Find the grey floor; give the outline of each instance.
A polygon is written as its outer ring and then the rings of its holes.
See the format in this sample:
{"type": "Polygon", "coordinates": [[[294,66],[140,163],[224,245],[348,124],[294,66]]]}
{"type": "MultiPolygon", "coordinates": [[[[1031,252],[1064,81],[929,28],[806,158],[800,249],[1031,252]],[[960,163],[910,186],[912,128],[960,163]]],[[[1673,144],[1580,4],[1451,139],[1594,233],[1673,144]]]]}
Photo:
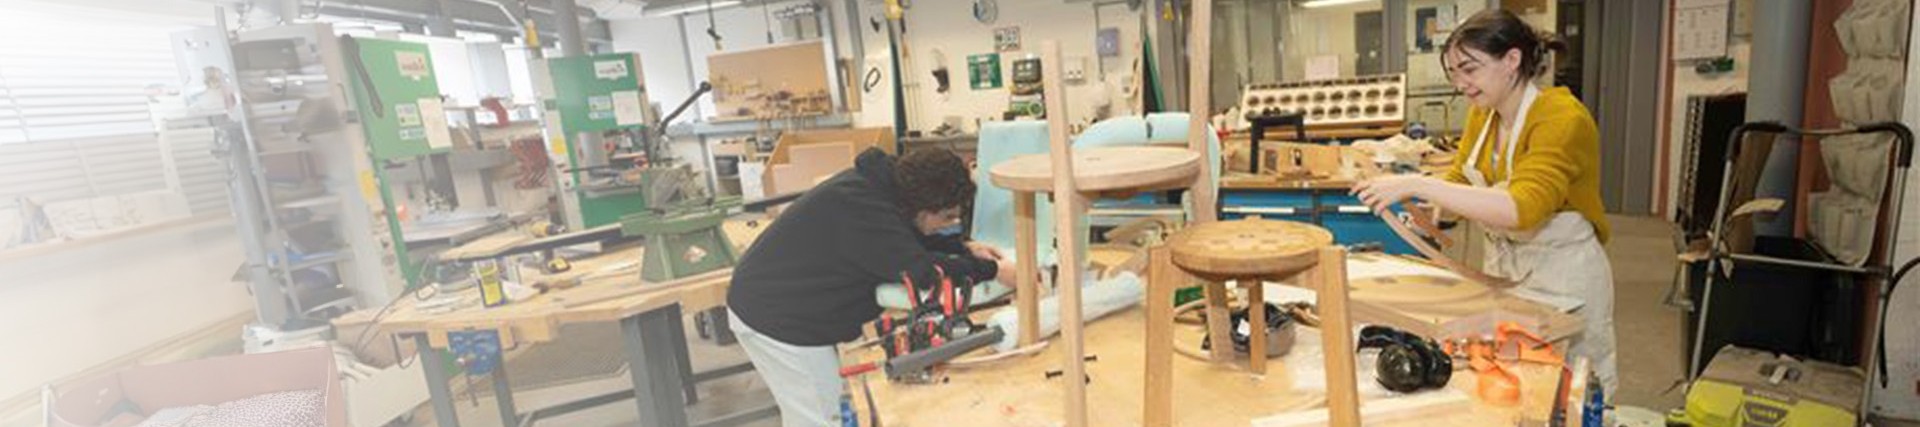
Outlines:
{"type": "MultiPolygon", "coordinates": [[[[1682,392],[1673,386],[1682,376],[1682,313],[1663,304],[1675,267],[1671,225],[1655,217],[1613,217],[1614,239],[1608,246],[1616,281],[1616,325],[1622,382],[1616,403],[1662,412],[1683,404],[1682,392]]],[[[609,327],[571,327],[562,330],[561,345],[536,347],[537,353],[521,355],[510,365],[517,391],[515,395],[520,410],[527,411],[571,400],[628,388],[630,382],[620,369],[617,330],[609,327]]],[[[700,385],[703,401],[691,408],[692,417],[697,421],[770,403],[772,398],[758,377],[748,373],[700,385]]],[[[636,409],[630,400],[546,420],[537,425],[594,427],[635,425],[636,409]]],[[[483,394],[471,397],[461,393],[457,409],[462,425],[480,427],[501,426],[490,396],[483,394]]],[[[696,369],[705,370],[746,360],[737,346],[721,347],[702,340],[692,340],[691,349],[696,369]]],[[[37,409],[0,415],[0,427],[34,426],[37,409]]],[[[428,408],[420,408],[409,422],[397,423],[393,426],[436,426],[428,408]]],[[[751,427],[773,427],[779,424],[776,418],[745,424],[751,427]]],[[[472,388],[484,391],[491,388],[482,381],[472,388]]],[[[1875,423],[1884,426],[1906,426],[1912,423],[1875,423]]]]}

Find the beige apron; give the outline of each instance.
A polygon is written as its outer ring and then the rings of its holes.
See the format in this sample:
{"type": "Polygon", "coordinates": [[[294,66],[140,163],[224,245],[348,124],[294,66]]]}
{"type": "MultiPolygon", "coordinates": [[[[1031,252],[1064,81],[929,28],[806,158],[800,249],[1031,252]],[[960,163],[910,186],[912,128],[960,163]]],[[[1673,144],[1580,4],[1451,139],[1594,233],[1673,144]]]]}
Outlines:
{"type": "MultiPolygon", "coordinates": [[[[1568,355],[1588,357],[1611,400],[1617,387],[1617,365],[1613,327],[1613,282],[1608,258],[1595,233],[1593,225],[1577,212],[1558,212],[1544,224],[1530,230],[1509,230],[1485,227],[1485,259],[1483,269],[1489,274],[1514,280],[1523,290],[1579,300],[1584,304],[1576,310],[1586,323],[1584,333],[1574,339],[1568,355]]],[[[1528,113],[1539,92],[1532,84],[1526,84],[1518,114],[1506,128],[1500,130],[1504,148],[1492,153],[1496,167],[1505,167],[1502,181],[1493,182],[1477,167],[1489,134],[1496,133],[1497,118],[1490,114],[1468,156],[1462,172],[1474,187],[1506,189],[1514,168],[1517,144],[1528,113]]]]}

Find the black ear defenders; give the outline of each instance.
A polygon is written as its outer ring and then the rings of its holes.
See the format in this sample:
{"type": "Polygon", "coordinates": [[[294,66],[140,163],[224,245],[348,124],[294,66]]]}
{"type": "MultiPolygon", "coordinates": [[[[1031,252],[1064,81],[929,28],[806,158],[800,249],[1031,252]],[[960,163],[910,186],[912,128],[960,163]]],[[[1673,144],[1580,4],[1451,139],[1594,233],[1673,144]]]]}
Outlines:
{"type": "Polygon", "coordinates": [[[1436,342],[1414,334],[1386,326],[1371,325],[1362,328],[1358,342],[1358,348],[1381,348],[1376,366],[1377,380],[1385,389],[1403,393],[1444,387],[1452,377],[1453,366],[1451,358],[1436,342]]]}

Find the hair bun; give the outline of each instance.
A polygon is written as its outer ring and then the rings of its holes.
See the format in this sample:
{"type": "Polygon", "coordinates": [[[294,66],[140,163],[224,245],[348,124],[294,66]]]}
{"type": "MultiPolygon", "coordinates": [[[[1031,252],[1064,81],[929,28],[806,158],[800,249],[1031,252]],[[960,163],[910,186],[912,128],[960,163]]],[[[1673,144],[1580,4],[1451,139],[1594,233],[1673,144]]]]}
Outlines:
{"type": "Polygon", "coordinates": [[[1537,30],[1535,33],[1541,53],[1566,53],[1568,49],[1567,43],[1556,34],[1549,31],[1541,30],[1537,30]]]}

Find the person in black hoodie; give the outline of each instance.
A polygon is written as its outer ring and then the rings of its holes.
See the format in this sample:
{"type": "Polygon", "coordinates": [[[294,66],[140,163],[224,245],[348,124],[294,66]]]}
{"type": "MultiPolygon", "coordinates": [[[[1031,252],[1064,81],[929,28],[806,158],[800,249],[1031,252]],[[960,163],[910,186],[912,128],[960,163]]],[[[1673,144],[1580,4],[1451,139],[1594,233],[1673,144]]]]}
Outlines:
{"type": "Polygon", "coordinates": [[[857,155],[854,167],[834,175],[791,204],[745,253],[736,267],[727,299],[732,327],[755,368],[769,386],[780,409],[784,426],[837,427],[843,383],[836,344],[859,338],[862,326],[883,313],[874,295],[879,284],[900,282],[903,276],[924,290],[937,283],[940,273],[977,282],[998,279],[1009,284],[1016,269],[1006,257],[990,246],[965,240],[954,231],[976,188],[964,159],[944,149],[921,149],[896,158],[875,148],[857,155]]]}

